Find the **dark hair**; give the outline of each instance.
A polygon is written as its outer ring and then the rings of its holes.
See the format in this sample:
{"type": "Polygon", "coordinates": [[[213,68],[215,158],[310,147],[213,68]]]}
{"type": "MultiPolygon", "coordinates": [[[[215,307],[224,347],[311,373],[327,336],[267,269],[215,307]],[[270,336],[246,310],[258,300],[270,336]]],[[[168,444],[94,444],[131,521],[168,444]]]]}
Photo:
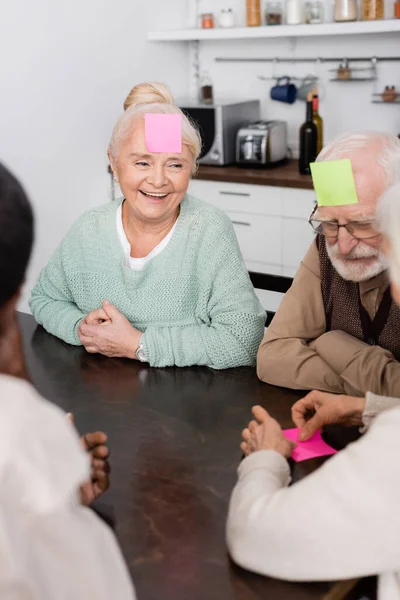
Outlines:
{"type": "Polygon", "coordinates": [[[32,209],[29,201],[22,187],[16,179],[4,166],[0,164],[0,307],[14,296],[23,282],[33,243],[33,228],[34,222],[32,209]]]}

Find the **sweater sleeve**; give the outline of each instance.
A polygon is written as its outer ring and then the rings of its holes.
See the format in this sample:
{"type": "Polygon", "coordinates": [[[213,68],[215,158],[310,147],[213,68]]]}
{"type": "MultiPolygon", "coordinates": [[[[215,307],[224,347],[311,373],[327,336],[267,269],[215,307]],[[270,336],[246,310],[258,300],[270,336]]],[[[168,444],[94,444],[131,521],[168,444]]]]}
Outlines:
{"type": "Polygon", "coordinates": [[[148,327],[143,336],[143,345],[151,366],[162,367],[175,365],[179,366],[204,365],[217,369],[255,365],[256,353],[264,333],[265,313],[258,300],[243,261],[233,227],[228,217],[219,213],[216,217],[217,223],[201,243],[208,253],[200,267],[212,282],[210,294],[207,303],[207,322],[194,325],[162,327],[152,326],[148,327]]]}
{"type": "Polygon", "coordinates": [[[379,416],[365,436],[330,459],[317,471],[290,487],[286,487],[289,481],[289,468],[283,457],[272,451],[256,452],[244,460],[239,467],[239,479],[231,499],[227,527],[227,541],[232,558],[241,566],[258,573],[292,581],[345,579],[398,570],[398,542],[400,534],[400,519],[398,512],[400,497],[400,478],[397,473],[399,448],[400,409],[393,409],[379,416]]]}
{"type": "Polygon", "coordinates": [[[74,301],[67,281],[63,258],[71,231],[58,247],[45,268],[41,271],[36,284],[32,292],[29,304],[36,322],[41,325],[50,333],[73,345],[81,345],[77,332],[77,326],[81,319],[85,317],[85,313],[79,309],[74,301]]]}

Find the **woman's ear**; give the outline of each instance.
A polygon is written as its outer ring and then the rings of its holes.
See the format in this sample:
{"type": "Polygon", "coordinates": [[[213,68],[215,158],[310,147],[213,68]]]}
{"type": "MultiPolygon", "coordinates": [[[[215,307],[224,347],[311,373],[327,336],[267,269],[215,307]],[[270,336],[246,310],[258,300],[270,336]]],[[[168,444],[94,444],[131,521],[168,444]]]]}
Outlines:
{"type": "Polygon", "coordinates": [[[116,163],[113,158],[111,154],[109,148],[107,152],[107,153],[110,165],[113,173],[114,181],[118,182],[118,176],[117,172],[116,163]]]}

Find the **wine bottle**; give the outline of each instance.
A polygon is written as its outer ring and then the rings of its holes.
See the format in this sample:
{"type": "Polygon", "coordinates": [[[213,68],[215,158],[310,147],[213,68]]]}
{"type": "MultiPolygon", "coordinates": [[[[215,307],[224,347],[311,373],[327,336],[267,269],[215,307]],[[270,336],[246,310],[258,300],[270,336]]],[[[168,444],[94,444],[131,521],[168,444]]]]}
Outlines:
{"type": "Polygon", "coordinates": [[[317,92],[315,91],[312,98],[313,106],[313,121],[317,128],[317,157],[322,149],[323,145],[323,120],[319,113],[319,98],[317,92]]]}
{"type": "Polygon", "coordinates": [[[310,163],[315,161],[317,154],[317,139],[318,133],[317,128],[313,120],[313,113],[312,92],[309,92],[307,96],[306,113],[306,120],[300,128],[300,144],[299,167],[300,174],[311,174],[310,163]]]}

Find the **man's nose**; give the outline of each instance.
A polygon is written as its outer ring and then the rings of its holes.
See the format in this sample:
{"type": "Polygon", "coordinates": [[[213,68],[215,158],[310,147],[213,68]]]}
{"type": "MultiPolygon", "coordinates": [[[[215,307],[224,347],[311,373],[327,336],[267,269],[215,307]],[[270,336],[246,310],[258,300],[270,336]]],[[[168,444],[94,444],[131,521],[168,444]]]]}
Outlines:
{"type": "Polygon", "coordinates": [[[359,241],[355,238],[347,231],[345,227],[340,227],[338,234],[338,246],[340,254],[345,255],[349,254],[353,248],[354,248],[358,245],[359,241]]]}

